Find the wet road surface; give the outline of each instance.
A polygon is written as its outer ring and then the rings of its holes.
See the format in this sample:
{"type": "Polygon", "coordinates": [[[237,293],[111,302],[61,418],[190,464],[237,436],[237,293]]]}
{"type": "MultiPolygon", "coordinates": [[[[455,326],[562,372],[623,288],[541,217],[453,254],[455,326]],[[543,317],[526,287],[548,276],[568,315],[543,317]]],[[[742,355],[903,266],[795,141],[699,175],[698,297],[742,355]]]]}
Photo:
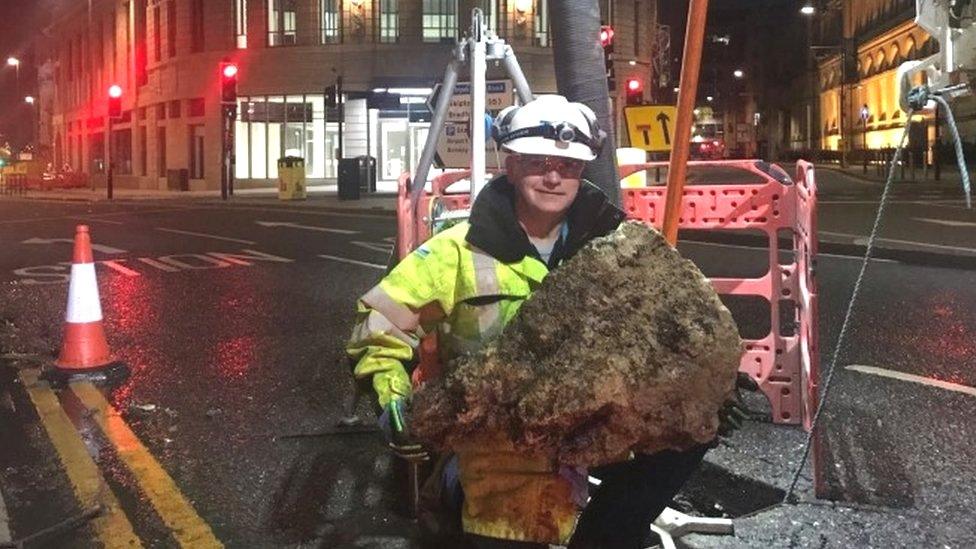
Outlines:
{"type": "MultiPolygon", "coordinates": [[[[131,369],[130,377],[105,392],[104,406],[81,386],[51,391],[110,488],[133,531],[146,546],[184,546],[180,536],[198,520],[228,547],[277,547],[290,545],[408,547],[417,532],[400,511],[404,502],[402,473],[376,434],[333,434],[337,420],[354,413],[370,417],[370,399],[355,402],[342,345],[349,334],[356,297],[377,281],[387,260],[395,223],[388,217],[288,208],[165,201],[160,203],[76,204],[0,201],[0,348],[5,356],[0,393],[5,451],[0,475],[16,538],[83,511],[59,453],[19,377],[37,364],[20,355],[53,356],[59,346],[70,251],[70,240],[77,222],[89,223],[93,236],[106,328],[112,349],[131,369]]],[[[828,495],[840,501],[922,513],[934,522],[907,540],[939,539],[954,547],[972,539],[972,529],[949,525],[972,523],[976,399],[971,394],[846,368],[858,365],[976,387],[976,271],[885,261],[871,265],[827,404],[824,469],[828,495]]],[[[732,473],[754,479],[752,491],[774,499],[787,484],[803,433],[757,421],[709,456],[715,468],[698,482],[736,488],[732,473]]],[[[819,260],[821,352],[826,369],[859,266],[858,257],[824,256],[819,260]]],[[[763,252],[734,244],[684,243],[681,249],[711,276],[759,275],[763,252]]],[[[764,304],[740,303],[732,306],[745,337],[764,336],[764,304]]],[[[91,524],[74,536],[75,546],[89,546],[100,532],[91,524]]],[[[976,239],[953,227],[951,246],[976,248],[976,239]]],[[[960,215],[953,209],[932,204],[931,217],[960,215]]]]}

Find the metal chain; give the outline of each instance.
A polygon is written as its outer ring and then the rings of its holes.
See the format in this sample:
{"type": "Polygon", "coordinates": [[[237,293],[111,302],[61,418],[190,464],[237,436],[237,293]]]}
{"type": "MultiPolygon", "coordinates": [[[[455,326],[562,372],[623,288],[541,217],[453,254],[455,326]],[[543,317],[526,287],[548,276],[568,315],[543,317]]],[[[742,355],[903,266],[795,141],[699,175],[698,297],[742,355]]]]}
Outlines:
{"type": "Polygon", "coordinates": [[[816,432],[820,418],[825,406],[840,354],[843,348],[853,311],[858,298],[867,267],[871,259],[890,189],[892,185],[897,167],[906,144],[914,112],[913,109],[908,111],[904,132],[892,159],[888,176],[883,190],[875,220],[866,246],[866,250],[845,315],[823,387],[811,428],[807,434],[803,449],[802,456],[797,466],[788,489],[783,499],[783,503],[792,503],[796,501],[793,497],[795,489],[807,460],[811,449],[813,438],[816,432]]]}

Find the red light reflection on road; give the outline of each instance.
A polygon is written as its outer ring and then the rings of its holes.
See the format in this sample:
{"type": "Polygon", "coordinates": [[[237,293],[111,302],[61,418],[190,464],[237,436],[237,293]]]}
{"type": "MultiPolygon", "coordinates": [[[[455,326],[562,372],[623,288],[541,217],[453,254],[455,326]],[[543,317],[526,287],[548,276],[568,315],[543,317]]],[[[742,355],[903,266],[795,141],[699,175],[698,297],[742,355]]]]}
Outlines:
{"type": "Polygon", "coordinates": [[[254,361],[256,344],[253,336],[247,335],[221,341],[216,346],[216,366],[218,373],[225,377],[243,377],[254,361]]]}

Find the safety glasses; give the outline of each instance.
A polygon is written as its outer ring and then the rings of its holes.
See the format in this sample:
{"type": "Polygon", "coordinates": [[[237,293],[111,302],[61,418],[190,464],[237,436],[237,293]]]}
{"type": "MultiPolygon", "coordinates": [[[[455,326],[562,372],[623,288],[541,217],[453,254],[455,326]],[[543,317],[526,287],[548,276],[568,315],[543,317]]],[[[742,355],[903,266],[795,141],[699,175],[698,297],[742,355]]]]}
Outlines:
{"type": "Polygon", "coordinates": [[[526,175],[537,176],[545,175],[555,170],[561,177],[569,179],[579,179],[585,167],[585,161],[581,160],[561,157],[532,155],[519,155],[518,159],[520,167],[526,175]]]}

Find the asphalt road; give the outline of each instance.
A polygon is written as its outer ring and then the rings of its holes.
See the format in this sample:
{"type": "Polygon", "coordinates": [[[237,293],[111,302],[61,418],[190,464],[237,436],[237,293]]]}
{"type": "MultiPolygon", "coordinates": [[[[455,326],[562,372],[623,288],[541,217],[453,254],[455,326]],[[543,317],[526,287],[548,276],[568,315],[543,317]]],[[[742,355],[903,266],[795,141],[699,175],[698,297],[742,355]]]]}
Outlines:
{"type": "MultiPolygon", "coordinates": [[[[12,449],[0,456],[0,477],[15,539],[83,511],[71,472],[37,405],[38,394],[28,393],[16,377],[36,365],[30,354],[49,360],[58,349],[66,294],[70,241],[77,222],[91,225],[107,333],[114,352],[130,367],[131,376],[103,393],[122,421],[110,429],[99,424],[82,389],[54,392],[138,537],[148,546],[186,545],[183,532],[200,527],[228,546],[410,547],[416,531],[398,510],[404,503],[402,473],[375,433],[331,435],[338,420],[356,411],[368,418],[370,402],[355,403],[342,346],[350,331],[356,297],[377,281],[388,258],[394,230],[393,218],[271,206],[174,201],[83,204],[0,200],[0,354],[6,355],[0,368],[0,446],[12,449]]],[[[884,237],[915,243],[896,247],[904,257],[871,263],[825,408],[824,465],[827,494],[837,502],[872,507],[837,517],[816,506],[777,509],[742,521],[737,538],[693,538],[694,546],[844,546],[859,539],[859,546],[891,546],[923,541],[954,547],[971,546],[976,465],[976,395],[976,269],[941,258],[976,255],[976,239],[968,225],[931,223],[921,218],[973,223],[973,216],[942,196],[923,200],[906,195],[890,206],[884,237]],[[865,532],[865,525],[888,524],[898,516],[913,527],[865,532]]],[[[755,421],[708,457],[711,464],[689,488],[687,498],[698,513],[742,515],[777,500],[788,482],[803,436],[801,430],[755,421]]],[[[855,238],[819,258],[821,361],[827,370],[860,264],[855,238]]],[[[762,275],[763,252],[744,243],[684,242],[681,249],[711,276],[762,275]]],[[[846,198],[844,188],[825,198],[820,228],[862,239],[872,220],[872,188],[846,198]]],[[[745,337],[764,335],[763,303],[733,302],[731,306],[745,337]]],[[[103,531],[91,524],[69,536],[74,546],[89,546],[103,531]]],[[[812,498],[808,473],[800,487],[806,499],[812,498]]],[[[761,398],[748,401],[763,410],[761,398]]]]}

